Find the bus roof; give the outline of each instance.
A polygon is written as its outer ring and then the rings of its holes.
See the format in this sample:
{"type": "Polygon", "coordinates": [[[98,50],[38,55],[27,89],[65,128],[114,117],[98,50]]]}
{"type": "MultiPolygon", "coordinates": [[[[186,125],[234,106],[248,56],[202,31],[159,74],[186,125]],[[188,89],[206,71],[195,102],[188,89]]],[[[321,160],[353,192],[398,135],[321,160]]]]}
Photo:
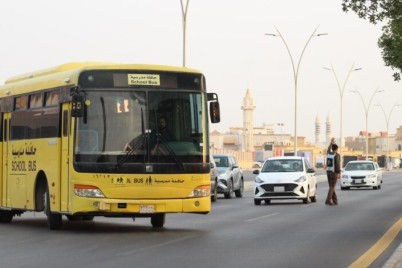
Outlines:
{"type": "Polygon", "coordinates": [[[15,76],[12,77],[6,80],[4,85],[0,86],[0,97],[18,94],[25,92],[27,90],[32,90],[56,87],[58,86],[76,84],[80,73],[86,70],[146,70],[167,71],[176,72],[199,73],[201,72],[197,70],[181,67],[162,65],[136,64],[123,64],[103,62],[72,62],[45,69],[35,71],[15,76]]]}

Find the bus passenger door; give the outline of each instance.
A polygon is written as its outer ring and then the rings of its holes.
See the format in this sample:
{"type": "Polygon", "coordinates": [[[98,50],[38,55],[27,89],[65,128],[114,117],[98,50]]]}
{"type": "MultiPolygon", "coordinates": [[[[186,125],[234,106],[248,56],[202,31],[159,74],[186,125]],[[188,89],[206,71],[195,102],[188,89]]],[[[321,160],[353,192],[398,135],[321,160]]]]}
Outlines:
{"type": "Polygon", "coordinates": [[[71,134],[71,123],[69,107],[67,106],[70,104],[64,104],[62,109],[61,130],[61,163],[60,168],[61,166],[60,172],[61,172],[60,176],[61,198],[61,211],[68,211],[69,209],[69,167],[70,167],[69,158],[70,155],[69,150],[70,141],[69,141],[71,134]]]}
{"type": "Polygon", "coordinates": [[[10,117],[11,117],[9,113],[5,113],[3,114],[2,123],[2,152],[1,156],[3,165],[2,166],[1,174],[0,193],[0,206],[4,206],[4,207],[8,206],[7,197],[7,191],[8,169],[8,153],[9,131],[9,127],[10,117]]]}
{"type": "Polygon", "coordinates": [[[5,205],[6,201],[2,198],[5,197],[5,189],[6,189],[4,185],[6,180],[5,178],[7,167],[6,169],[7,166],[3,164],[4,157],[5,152],[4,151],[6,147],[5,132],[5,126],[7,125],[3,116],[3,112],[0,116],[1,116],[0,121],[1,119],[0,130],[1,135],[0,140],[0,152],[1,150],[0,159],[0,163],[2,163],[0,166],[0,207],[5,205]],[[4,193],[3,191],[4,188],[4,193]]]}

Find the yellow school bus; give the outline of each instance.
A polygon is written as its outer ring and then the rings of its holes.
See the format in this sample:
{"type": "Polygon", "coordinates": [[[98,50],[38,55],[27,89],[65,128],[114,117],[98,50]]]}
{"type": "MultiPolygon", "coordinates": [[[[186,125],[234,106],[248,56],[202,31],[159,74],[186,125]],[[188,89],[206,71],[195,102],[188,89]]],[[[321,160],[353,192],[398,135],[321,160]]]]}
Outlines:
{"type": "Polygon", "coordinates": [[[197,70],[169,66],[118,64],[87,62],[83,63],[70,63],[10,78],[0,87],[1,133],[0,223],[8,223],[26,211],[45,212],[49,229],[61,229],[64,215],[67,220],[92,220],[95,216],[116,217],[149,217],[154,228],[164,227],[166,213],[207,213],[211,210],[208,124],[220,122],[219,102],[216,93],[207,93],[204,75],[197,70]],[[165,120],[163,130],[157,123],[165,120]]]}

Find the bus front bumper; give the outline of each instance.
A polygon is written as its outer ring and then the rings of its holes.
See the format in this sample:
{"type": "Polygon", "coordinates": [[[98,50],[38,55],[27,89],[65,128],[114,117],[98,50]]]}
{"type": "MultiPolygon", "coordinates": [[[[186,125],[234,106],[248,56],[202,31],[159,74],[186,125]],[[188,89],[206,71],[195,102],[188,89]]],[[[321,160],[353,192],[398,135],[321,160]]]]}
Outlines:
{"type": "Polygon", "coordinates": [[[181,199],[174,199],[154,200],[150,199],[144,200],[111,199],[97,199],[85,200],[90,202],[83,206],[77,207],[74,213],[87,212],[105,214],[142,214],[165,213],[208,213],[211,209],[211,203],[209,195],[208,197],[181,199]]]}

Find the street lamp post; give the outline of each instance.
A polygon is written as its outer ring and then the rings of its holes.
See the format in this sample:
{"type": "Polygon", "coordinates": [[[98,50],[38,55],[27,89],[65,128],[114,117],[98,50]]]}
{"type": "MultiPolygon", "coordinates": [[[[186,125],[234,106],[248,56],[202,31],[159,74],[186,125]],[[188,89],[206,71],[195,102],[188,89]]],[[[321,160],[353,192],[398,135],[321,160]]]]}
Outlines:
{"type": "Polygon", "coordinates": [[[187,14],[189,2],[191,0],[186,0],[186,4],[184,6],[183,1],[184,0],[180,0],[182,13],[182,18],[183,36],[183,67],[187,66],[186,65],[186,32],[187,14]]]}
{"type": "Polygon", "coordinates": [[[342,121],[343,123],[343,99],[344,91],[351,73],[355,71],[359,71],[363,68],[354,68],[354,63],[351,67],[344,82],[342,88],[338,78],[338,77],[334,68],[332,64],[331,63],[331,68],[323,67],[323,68],[332,72],[336,80],[339,92],[340,100],[340,152],[341,166],[342,168],[343,159],[342,155],[343,139],[343,135],[342,131],[343,127],[342,121]]]}
{"type": "Polygon", "coordinates": [[[379,90],[379,88],[377,88],[373,93],[370,98],[369,102],[367,106],[366,105],[364,101],[363,97],[360,92],[356,89],[357,90],[353,90],[350,92],[357,93],[361,99],[362,102],[365,110],[366,124],[366,131],[365,150],[365,157],[367,161],[368,159],[368,115],[370,106],[375,95],[377,93],[383,92],[385,90],[379,90]]]}
{"type": "MultiPolygon", "coordinates": [[[[376,104],[374,105],[380,107],[384,115],[386,121],[387,137],[387,166],[388,164],[389,151],[389,124],[392,112],[393,112],[394,108],[398,106],[402,106],[402,104],[398,103],[395,103],[392,107],[387,117],[385,110],[381,104],[376,104]]],[[[386,167],[389,168],[388,166],[386,167]]]]}
{"type": "Polygon", "coordinates": [[[288,53],[292,64],[293,75],[294,79],[295,99],[294,108],[294,155],[297,156],[297,95],[298,81],[298,77],[300,66],[301,61],[307,46],[313,37],[317,36],[318,37],[323,35],[327,35],[327,33],[316,34],[317,29],[318,31],[318,25],[316,28],[310,36],[305,44],[297,64],[297,68],[296,66],[289,48],[284,38],[278,29],[274,26],[276,30],[277,34],[267,33],[265,33],[265,35],[277,37],[277,36],[280,37],[287,50],[288,53]]]}

